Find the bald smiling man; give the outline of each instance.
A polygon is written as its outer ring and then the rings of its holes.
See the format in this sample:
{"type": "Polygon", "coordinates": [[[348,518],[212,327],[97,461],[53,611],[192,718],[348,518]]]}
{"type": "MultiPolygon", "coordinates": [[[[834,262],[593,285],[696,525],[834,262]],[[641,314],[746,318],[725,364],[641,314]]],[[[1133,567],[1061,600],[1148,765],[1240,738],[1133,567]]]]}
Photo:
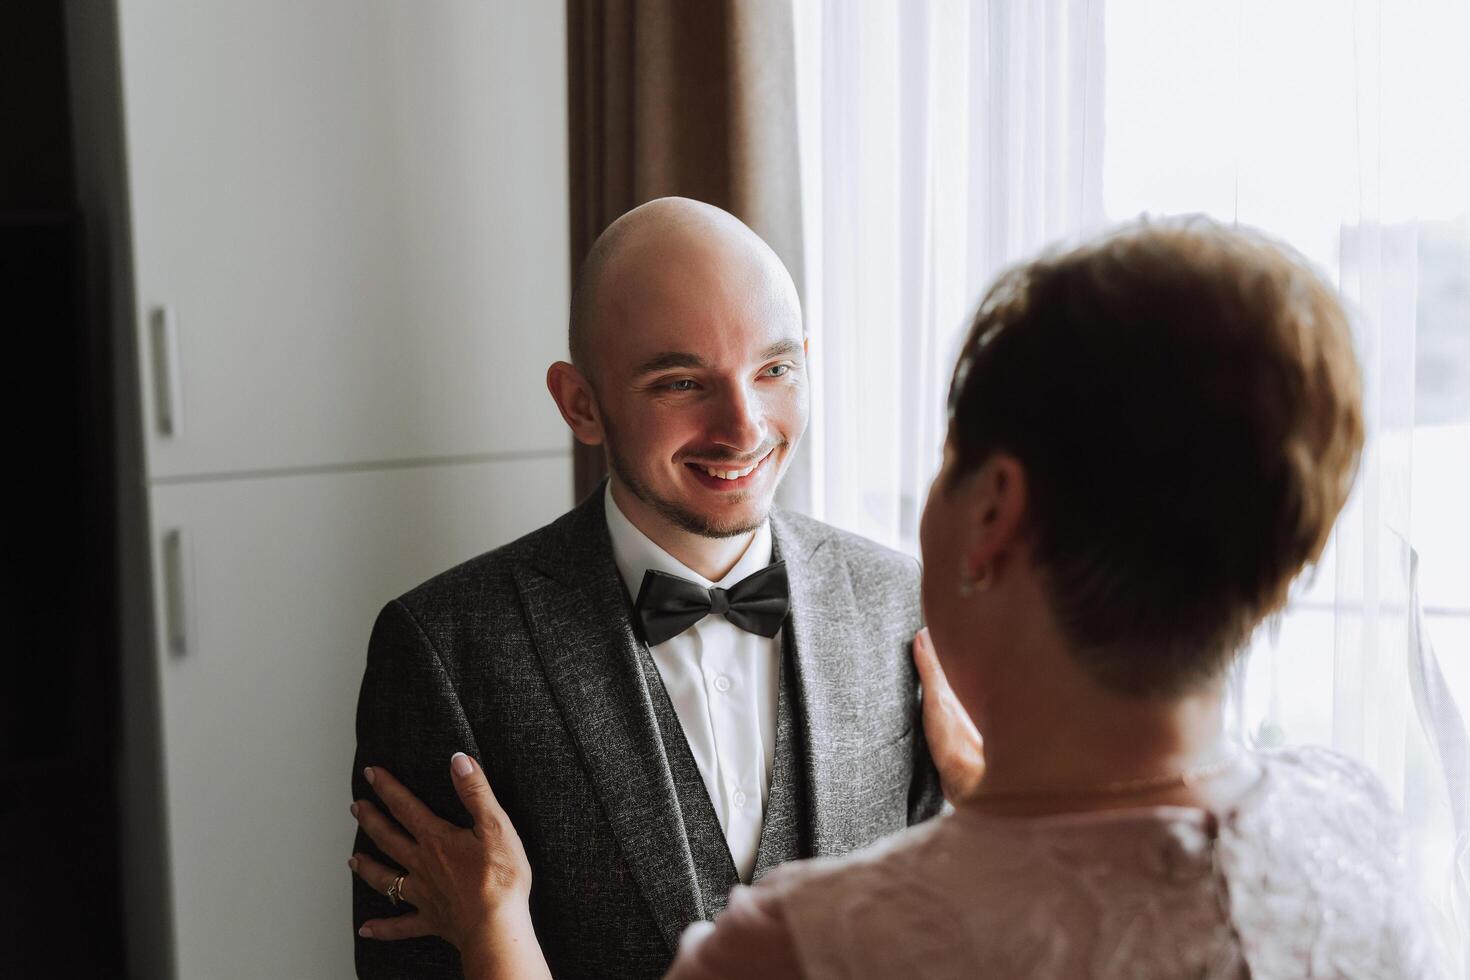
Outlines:
{"type": "MultiPolygon", "coordinates": [[[[386,605],[374,626],[358,706],[354,798],[377,801],[362,772],[367,765],[387,768],[436,813],[464,827],[472,823],[450,782],[449,759],[460,750],[478,759],[523,842],[532,872],[531,912],[537,936],[555,977],[656,977],[668,969],[684,927],[722,911],[730,889],[792,859],[845,853],[939,812],[944,797],[927,751],[910,644],[920,624],[918,566],[912,559],[773,505],[773,497],[806,426],[809,402],[804,333],[795,285],[773,251],[737,219],[713,207],[671,197],[624,214],[598,239],[578,276],[570,320],[570,361],[551,365],[546,385],[577,441],[604,448],[611,476],[573,511],[517,541],[448,570],[386,605]]],[[[357,937],[359,977],[458,977],[455,949],[434,936],[388,942],[357,937]]],[[[379,888],[354,877],[354,925],[402,911],[379,888]]],[[[355,850],[388,861],[361,831],[355,850]]]]}

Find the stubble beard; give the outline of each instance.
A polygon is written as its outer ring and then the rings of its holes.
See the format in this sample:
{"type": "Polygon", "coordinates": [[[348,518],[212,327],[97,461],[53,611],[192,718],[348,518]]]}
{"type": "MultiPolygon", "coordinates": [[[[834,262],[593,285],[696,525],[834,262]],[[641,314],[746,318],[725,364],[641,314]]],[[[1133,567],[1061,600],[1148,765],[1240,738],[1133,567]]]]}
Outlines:
{"type": "MultiPolygon", "coordinates": [[[[635,497],[672,524],[689,533],[708,538],[722,539],[746,534],[755,530],[765,523],[769,515],[769,505],[762,509],[758,516],[724,523],[715,522],[703,515],[660,497],[638,478],[637,474],[618,450],[618,439],[604,414],[605,446],[610,468],[614,474],[635,497]]],[[[747,492],[731,495],[732,500],[743,501],[751,497],[747,492]]],[[[786,444],[779,443],[769,451],[774,453],[786,444]]]]}

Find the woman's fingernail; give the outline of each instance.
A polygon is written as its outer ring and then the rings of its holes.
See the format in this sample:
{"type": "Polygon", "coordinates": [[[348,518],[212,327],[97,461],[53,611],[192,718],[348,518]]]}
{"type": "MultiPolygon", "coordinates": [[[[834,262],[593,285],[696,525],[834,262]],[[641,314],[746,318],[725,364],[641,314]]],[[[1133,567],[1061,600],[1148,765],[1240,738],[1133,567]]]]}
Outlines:
{"type": "Polygon", "coordinates": [[[374,783],[375,775],[373,768],[369,766],[364,768],[364,778],[370,785],[374,783]]]}
{"type": "Polygon", "coordinates": [[[355,856],[348,858],[348,867],[355,873],[358,869],[358,863],[357,858],[355,856]]]}
{"type": "Polygon", "coordinates": [[[364,938],[373,938],[373,934],[371,929],[365,925],[359,929],[358,934],[364,938]]]}
{"type": "Polygon", "coordinates": [[[456,752],[452,758],[451,763],[451,770],[457,776],[463,777],[469,775],[472,771],[472,765],[467,755],[462,752],[456,752]]]}
{"type": "Polygon", "coordinates": [[[358,816],[358,804],[355,802],[350,805],[350,811],[353,816],[356,817],[358,816]]]}

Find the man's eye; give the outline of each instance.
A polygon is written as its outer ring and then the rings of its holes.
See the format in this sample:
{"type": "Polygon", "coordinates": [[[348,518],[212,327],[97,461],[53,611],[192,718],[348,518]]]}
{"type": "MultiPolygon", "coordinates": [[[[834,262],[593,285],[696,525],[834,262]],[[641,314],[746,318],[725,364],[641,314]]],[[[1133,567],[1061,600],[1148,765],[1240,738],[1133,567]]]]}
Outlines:
{"type": "Polygon", "coordinates": [[[788,373],[791,369],[790,365],[781,364],[775,365],[768,369],[768,376],[775,377],[779,377],[788,373]]]}
{"type": "Polygon", "coordinates": [[[664,385],[668,390],[681,392],[693,390],[695,383],[692,379],[679,379],[664,385]]]}

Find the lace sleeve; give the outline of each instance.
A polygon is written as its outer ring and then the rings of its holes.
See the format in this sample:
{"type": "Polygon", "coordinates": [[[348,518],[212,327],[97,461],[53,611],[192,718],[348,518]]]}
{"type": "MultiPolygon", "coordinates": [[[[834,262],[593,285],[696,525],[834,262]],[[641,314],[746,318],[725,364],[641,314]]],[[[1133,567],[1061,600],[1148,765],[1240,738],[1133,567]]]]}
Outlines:
{"type": "Polygon", "coordinates": [[[1438,977],[1421,908],[1408,882],[1401,817],[1380,781],[1363,765],[1330,749],[1296,746],[1262,754],[1281,786],[1272,803],[1234,819],[1224,861],[1230,880],[1232,914],[1254,970],[1261,975],[1279,976],[1294,970],[1315,976],[1438,977]]]}

